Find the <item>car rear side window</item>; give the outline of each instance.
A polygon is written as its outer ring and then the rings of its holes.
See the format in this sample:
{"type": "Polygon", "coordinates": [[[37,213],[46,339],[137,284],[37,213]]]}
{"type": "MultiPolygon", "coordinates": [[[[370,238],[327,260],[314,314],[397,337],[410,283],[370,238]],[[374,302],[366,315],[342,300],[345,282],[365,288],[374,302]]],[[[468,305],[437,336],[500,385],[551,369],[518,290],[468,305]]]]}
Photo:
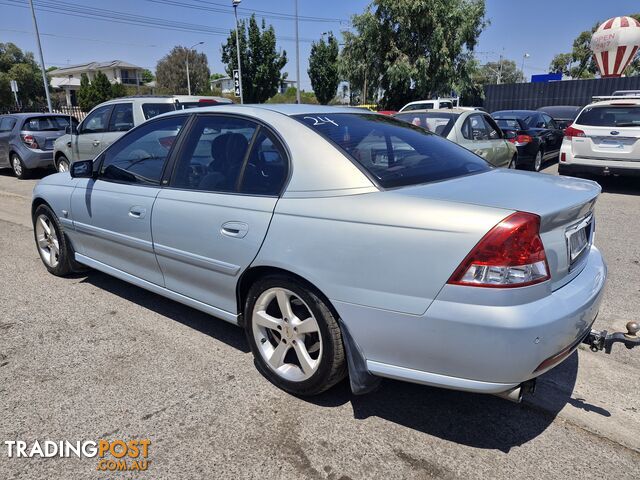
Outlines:
{"type": "Polygon", "coordinates": [[[159,185],[170,150],[186,118],[183,114],[179,116],[173,116],[144,124],[121,138],[105,151],[101,165],[99,174],[102,179],[116,182],[149,185],[159,185]]]}
{"type": "Polygon", "coordinates": [[[464,148],[428,132],[423,129],[387,116],[371,114],[340,113],[336,114],[316,114],[298,115],[294,117],[337,146],[362,167],[384,188],[389,188],[448,179],[470,174],[488,171],[491,167],[482,159],[464,148]]]}
{"type": "Polygon", "coordinates": [[[114,132],[125,132],[134,127],[133,112],[133,107],[132,103],[123,103],[121,104],[116,104],[111,114],[109,122],[109,131],[114,132]]]}
{"type": "Polygon", "coordinates": [[[30,131],[55,131],[64,129],[70,124],[67,116],[39,116],[25,119],[21,130],[30,131]]]}
{"type": "Polygon", "coordinates": [[[171,186],[179,188],[212,192],[236,192],[238,188],[238,183],[249,147],[257,128],[257,124],[244,118],[225,116],[204,115],[197,118],[190,130],[176,167],[176,171],[171,186]]]}
{"type": "Polygon", "coordinates": [[[595,106],[593,107],[586,107],[579,116],[575,123],[580,125],[591,126],[620,127],[640,127],[640,106],[595,106]]]}
{"type": "Polygon", "coordinates": [[[169,112],[176,110],[175,104],[167,102],[168,103],[143,103],[142,106],[143,115],[147,120],[161,114],[169,112]]]}

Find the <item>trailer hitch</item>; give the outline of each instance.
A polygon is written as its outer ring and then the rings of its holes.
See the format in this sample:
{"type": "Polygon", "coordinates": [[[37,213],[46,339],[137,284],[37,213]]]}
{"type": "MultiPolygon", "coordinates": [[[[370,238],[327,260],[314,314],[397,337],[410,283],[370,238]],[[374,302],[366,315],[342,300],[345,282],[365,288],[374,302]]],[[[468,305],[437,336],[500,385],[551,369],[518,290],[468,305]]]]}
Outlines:
{"type": "Polygon", "coordinates": [[[582,342],[589,345],[591,351],[595,352],[604,350],[606,354],[610,354],[614,343],[623,343],[627,349],[631,349],[637,346],[640,346],[640,337],[638,333],[640,330],[640,325],[636,321],[631,321],[626,324],[627,333],[617,332],[609,334],[606,330],[600,331],[592,330],[582,342]]]}

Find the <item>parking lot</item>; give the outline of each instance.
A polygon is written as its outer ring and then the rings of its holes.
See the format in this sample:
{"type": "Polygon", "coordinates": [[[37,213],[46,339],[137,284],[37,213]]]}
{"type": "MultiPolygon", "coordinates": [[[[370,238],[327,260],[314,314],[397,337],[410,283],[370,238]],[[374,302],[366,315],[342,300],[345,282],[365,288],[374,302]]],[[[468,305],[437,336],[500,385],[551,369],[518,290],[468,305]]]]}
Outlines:
{"type": "MultiPolygon", "coordinates": [[[[34,245],[30,214],[30,195],[36,180],[17,181],[6,169],[0,176],[0,439],[97,440],[101,438],[150,438],[149,470],[136,476],[96,471],[96,459],[29,459],[0,457],[0,479],[48,478],[300,478],[325,479],[418,478],[637,478],[640,459],[640,354],[615,344],[613,354],[593,353],[582,347],[559,367],[539,379],[536,395],[517,405],[498,398],[385,381],[377,392],[359,397],[352,395],[346,382],[314,399],[298,399],[272,386],[256,370],[242,329],[95,271],[63,279],[47,274],[34,245]]],[[[640,281],[640,185],[637,180],[611,177],[601,180],[603,191],[596,209],[596,243],[608,261],[609,277],[606,294],[596,325],[597,329],[624,330],[625,322],[638,318],[640,281]]],[[[545,174],[556,174],[557,164],[545,168],[545,174]]]]}

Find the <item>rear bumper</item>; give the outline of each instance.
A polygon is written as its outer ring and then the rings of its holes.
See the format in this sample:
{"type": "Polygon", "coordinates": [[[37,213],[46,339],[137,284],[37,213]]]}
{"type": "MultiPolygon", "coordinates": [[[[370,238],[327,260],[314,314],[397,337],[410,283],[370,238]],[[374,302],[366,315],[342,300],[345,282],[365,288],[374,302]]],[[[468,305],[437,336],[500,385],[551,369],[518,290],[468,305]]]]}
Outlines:
{"type": "Polygon", "coordinates": [[[338,302],[333,303],[367,361],[367,369],[375,375],[452,389],[490,393],[505,391],[554,367],[576,349],[580,340],[589,332],[598,312],[606,278],[606,267],[600,252],[593,246],[582,271],[572,281],[552,293],[548,284],[536,286],[547,291],[529,299],[525,289],[512,289],[498,302],[494,292],[486,292],[493,299],[488,302],[477,301],[484,292],[470,292],[470,287],[446,285],[423,316],[409,315],[338,302]],[[555,363],[537,371],[541,363],[561,352],[567,353],[555,363]]]}
{"type": "Polygon", "coordinates": [[[613,165],[588,165],[576,163],[569,163],[561,162],[559,165],[559,174],[570,174],[609,175],[636,176],[640,176],[640,165],[636,168],[620,167],[613,165]]]}
{"type": "Polygon", "coordinates": [[[44,151],[42,150],[33,150],[25,147],[16,149],[18,154],[27,168],[31,169],[38,168],[45,168],[53,165],[53,150],[44,151]]]}

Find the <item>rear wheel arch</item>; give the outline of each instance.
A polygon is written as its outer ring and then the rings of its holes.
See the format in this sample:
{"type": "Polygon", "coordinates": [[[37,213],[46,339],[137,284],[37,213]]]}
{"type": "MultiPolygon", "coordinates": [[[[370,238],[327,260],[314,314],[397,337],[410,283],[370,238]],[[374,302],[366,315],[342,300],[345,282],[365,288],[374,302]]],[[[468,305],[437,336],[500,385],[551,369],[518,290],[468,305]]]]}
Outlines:
{"type": "Polygon", "coordinates": [[[318,287],[308,280],[300,275],[288,270],[277,267],[269,266],[256,266],[249,268],[243,272],[236,286],[236,296],[239,315],[238,322],[240,326],[245,326],[244,315],[244,309],[247,296],[252,286],[259,280],[268,276],[275,275],[283,275],[294,279],[311,289],[323,300],[330,309],[332,314],[339,319],[339,315],[327,296],[318,287]]]}

